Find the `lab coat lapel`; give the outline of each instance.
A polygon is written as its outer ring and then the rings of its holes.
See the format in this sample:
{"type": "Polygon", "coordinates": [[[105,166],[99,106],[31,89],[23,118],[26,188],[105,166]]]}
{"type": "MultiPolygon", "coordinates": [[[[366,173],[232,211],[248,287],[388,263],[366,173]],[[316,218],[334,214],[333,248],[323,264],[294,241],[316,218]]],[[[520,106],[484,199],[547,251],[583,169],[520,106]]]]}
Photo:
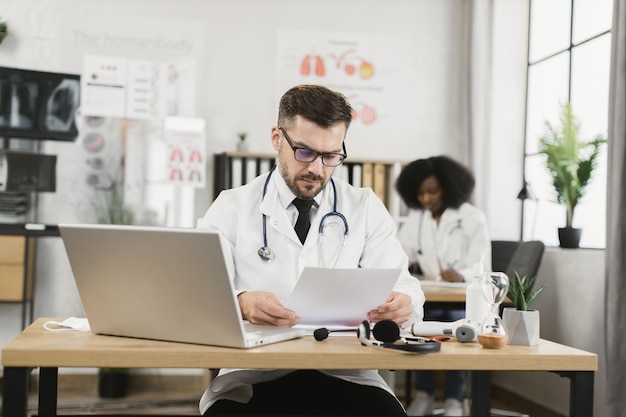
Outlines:
{"type": "Polygon", "coordinates": [[[269,231],[270,228],[283,235],[287,238],[299,244],[301,243],[297,236],[285,209],[282,207],[276,187],[268,187],[267,193],[260,206],[261,213],[267,215],[267,226],[269,231]]]}

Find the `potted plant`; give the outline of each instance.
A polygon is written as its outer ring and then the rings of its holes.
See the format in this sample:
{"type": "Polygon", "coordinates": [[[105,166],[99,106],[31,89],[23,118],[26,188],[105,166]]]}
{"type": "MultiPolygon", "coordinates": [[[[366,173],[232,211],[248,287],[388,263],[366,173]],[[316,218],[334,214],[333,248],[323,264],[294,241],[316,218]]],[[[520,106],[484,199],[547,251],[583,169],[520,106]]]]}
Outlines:
{"type": "Polygon", "coordinates": [[[546,156],[546,167],[552,178],[552,183],[556,193],[556,201],[566,206],[566,220],[564,228],[559,228],[559,234],[560,246],[564,248],[578,248],[582,230],[573,228],[573,219],[576,208],[582,197],[596,167],[601,145],[606,142],[606,138],[600,134],[588,141],[582,140],[580,136],[580,129],[581,123],[573,113],[570,103],[565,103],[562,107],[560,118],[560,126],[556,128],[546,121],[546,132],[539,140],[539,154],[546,156]]]}
{"type": "Polygon", "coordinates": [[[514,307],[505,308],[503,312],[503,323],[509,338],[508,344],[515,345],[535,346],[539,343],[540,331],[540,322],[539,311],[530,309],[530,307],[545,288],[545,284],[535,290],[536,277],[530,277],[526,276],[520,277],[516,270],[514,273],[514,279],[510,281],[507,296],[513,303],[514,307]]]}
{"type": "Polygon", "coordinates": [[[0,21],[0,45],[6,36],[7,36],[8,32],[8,26],[7,22],[3,21],[0,21]]]}
{"type": "Polygon", "coordinates": [[[248,151],[248,147],[246,142],[247,134],[246,132],[242,132],[238,133],[239,141],[237,145],[237,150],[240,152],[246,152],[248,151]]]}
{"type": "Polygon", "coordinates": [[[96,210],[98,223],[103,224],[109,224],[132,225],[135,219],[134,211],[126,205],[124,198],[123,190],[117,181],[112,181],[112,183],[109,187],[100,189],[102,201],[97,205],[96,210]]]}
{"type": "MultiPolygon", "coordinates": [[[[99,190],[102,191],[102,200],[96,208],[98,219],[98,223],[105,224],[133,225],[134,221],[134,211],[125,204],[123,190],[116,180],[112,180],[110,186],[99,190]]],[[[98,393],[101,398],[120,398],[126,396],[130,370],[127,368],[99,368],[98,373],[98,393]]]]}
{"type": "Polygon", "coordinates": [[[126,396],[128,384],[129,368],[99,368],[98,373],[98,393],[101,398],[121,398],[126,396]]]}

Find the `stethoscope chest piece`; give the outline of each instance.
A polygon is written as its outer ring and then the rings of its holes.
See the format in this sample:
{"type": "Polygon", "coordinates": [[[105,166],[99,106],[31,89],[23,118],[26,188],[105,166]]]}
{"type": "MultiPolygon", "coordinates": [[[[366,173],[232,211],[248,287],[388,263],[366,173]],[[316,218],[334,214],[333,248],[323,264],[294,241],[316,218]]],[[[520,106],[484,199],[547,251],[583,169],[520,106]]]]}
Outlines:
{"type": "Polygon", "coordinates": [[[273,251],[268,247],[266,246],[262,246],[257,252],[260,258],[264,261],[270,263],[275,260],[275,255],[273,251]]]}

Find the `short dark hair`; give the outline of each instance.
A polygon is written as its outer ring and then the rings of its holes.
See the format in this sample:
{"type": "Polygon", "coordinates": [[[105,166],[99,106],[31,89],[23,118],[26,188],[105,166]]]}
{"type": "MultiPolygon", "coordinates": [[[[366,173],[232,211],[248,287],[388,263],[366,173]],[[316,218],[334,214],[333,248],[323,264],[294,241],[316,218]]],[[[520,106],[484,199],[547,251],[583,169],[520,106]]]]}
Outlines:
{"type": "Polygon", "coordinates": [[[446,156],[434,156],[424,159],[419,159],[412,162],[405,166],[402,170],[396,181],[395,187],[400,196],[409,208],[423,208],[417,197],[418,191],[423,181],[429,177],[434,176],[439,182],[442,188],[443,196],[443,200],[446,207],[457,208],[462,204],[469,201],[475,185],[475,179],[473,173],[466,167],[454,160],[446,156]]]}
{"type": "Polygon", "coordinates": [[[352,120],[352,108],[344,95],[319,85],[299,85],[288,90],[282,97],[279,104],[278,121],[278,126],[285,126],[292,122],[297,115],[302,116],[314,122],[320,126],[327,128],[338,122],[344,122],[347,130],[352,120]]]}

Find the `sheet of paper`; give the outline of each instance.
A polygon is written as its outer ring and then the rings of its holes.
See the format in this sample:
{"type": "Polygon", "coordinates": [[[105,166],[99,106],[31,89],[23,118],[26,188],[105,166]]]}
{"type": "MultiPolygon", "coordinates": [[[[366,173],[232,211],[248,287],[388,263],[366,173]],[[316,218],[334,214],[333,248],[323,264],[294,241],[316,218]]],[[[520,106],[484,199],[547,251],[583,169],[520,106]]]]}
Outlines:
{"type": "Polygon", "coordinates": [[[401,273],[401,269],[367,269],[315,268],[307,267],[303,271],[297,284],[285,306],[295,312],[300,318],[300,324],[307,325],[316,325],[320,327],[336,325],[351,326],[357,326],[367,318],[367,312],[384,303],[392,290],[401,273]]]}
{"type": "Polygon", "coordinates": [[[440,281],[424,280],[420,280],[420,283],[422,287],[435,287],[458,288],[465,288],[471,283],[469,282],[452,282],[440,281]]]}

